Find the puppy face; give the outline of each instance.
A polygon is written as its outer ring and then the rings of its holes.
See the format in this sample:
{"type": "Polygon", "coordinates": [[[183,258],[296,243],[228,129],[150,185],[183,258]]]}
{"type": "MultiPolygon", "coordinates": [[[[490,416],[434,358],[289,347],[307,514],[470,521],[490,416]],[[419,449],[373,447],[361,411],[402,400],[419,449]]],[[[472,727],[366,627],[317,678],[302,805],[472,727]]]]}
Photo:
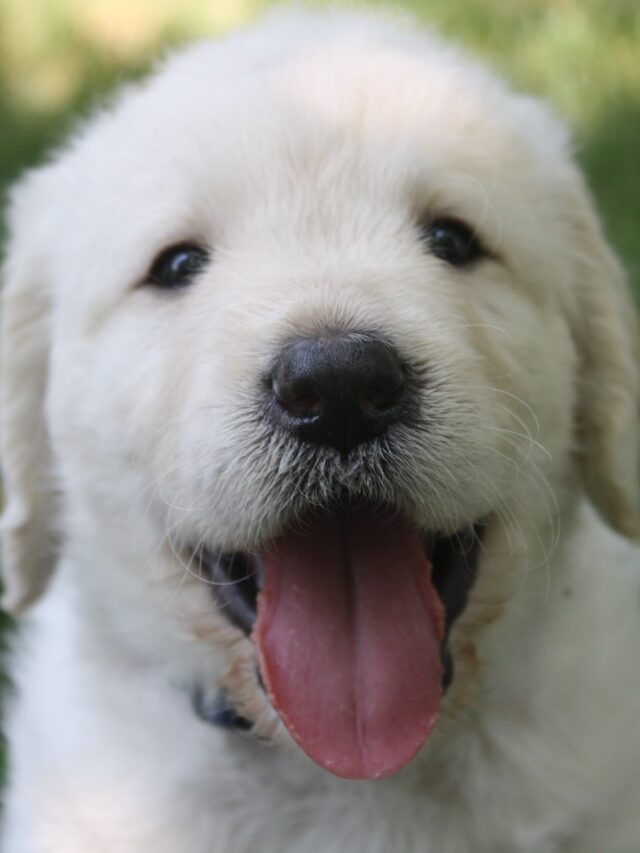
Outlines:
{"type": "Polygon", "coordinates": [[[592,454],[586,487],[607,519],[625,533],[635,533],[635,381],[632,337],[617,268],[604,245],[561,129],[536,103],[520,99],[443,47],[355,19],[318,27],[299,21],[299,46],[291,48],[288,26],[275,24],[219,46],[201,45],[182,55],[87,128],[54,164],[28,178],[16,193],[5,305],[4,461],[9,501],[4,524],[9,603],[17,607],[37,594],[51,566],[50,528],[56,528],[72,561],[86,568],[81,583],[137,631],[136,643],[156,649],[186,675],[220,683],[260,734],[282,735],[282,720],[304,750],[326,769],[349,777],[392,773],[416,753],[445,705],[466,694],[474,678],[473,653],[485,624],[498,616],[520,574],[549,558],[562,514],[569,513],[581,488],[581,456],[592,454]],[[25,453],[37,454],[39,470],[26,470],[25,453]],[[323,702],[330,692],[343,713],[323,702]],[[313,709],[295,696],[307,692],[313,709]],[[402,730],[389,747],[391,728],[402,730]]]}

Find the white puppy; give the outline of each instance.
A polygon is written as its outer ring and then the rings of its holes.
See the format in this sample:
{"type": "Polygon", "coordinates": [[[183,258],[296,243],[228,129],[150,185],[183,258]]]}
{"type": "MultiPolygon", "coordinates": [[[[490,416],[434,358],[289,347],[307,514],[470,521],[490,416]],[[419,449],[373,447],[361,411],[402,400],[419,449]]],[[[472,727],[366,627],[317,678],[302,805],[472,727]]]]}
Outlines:
{"type": "Polygon", "coordinates": [[[12,663],[17,690],[6,720],[11,747],[4,839],[6,853],[284,853],[556,853],[629,853],[640,848],[640,559],[627,539],[638,537],[637,428],[638,381],[633,310],[559,123],[537,102],[521,97],[435,40],[359,15],[300,16],[279,17],[249,32],[187,49],[86,126],[56,158],[21,181],[12,198],[3,308],[2,458],[7,503],[3,523],[5,607],[16,614],[33,605],[12,663]]]}

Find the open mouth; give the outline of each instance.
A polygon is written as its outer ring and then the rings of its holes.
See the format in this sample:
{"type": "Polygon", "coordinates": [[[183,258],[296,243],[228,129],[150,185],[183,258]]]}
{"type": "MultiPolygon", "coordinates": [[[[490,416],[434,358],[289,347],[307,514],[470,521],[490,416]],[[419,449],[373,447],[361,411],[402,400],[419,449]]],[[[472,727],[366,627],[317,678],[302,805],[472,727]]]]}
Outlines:
{"type": "Polygon", "coordinates": [[[210,578],[217,601],[229,620],[250,636],[256,648],[261,677],[271,703],[295,740],[314,761],[333,774],[348,778],[377,778],[395,773],[412,758],[425,741],[438,716],[441,699],[454,674],[447,641],[451,627],[464,608],[475,577],[482,525],[449,536],[423,535],[393,510],[361,506],[316,514],[299,527],[287,531],[260,554],[216,555],[205,549],[198,555],[203,569],[210,578]]]}

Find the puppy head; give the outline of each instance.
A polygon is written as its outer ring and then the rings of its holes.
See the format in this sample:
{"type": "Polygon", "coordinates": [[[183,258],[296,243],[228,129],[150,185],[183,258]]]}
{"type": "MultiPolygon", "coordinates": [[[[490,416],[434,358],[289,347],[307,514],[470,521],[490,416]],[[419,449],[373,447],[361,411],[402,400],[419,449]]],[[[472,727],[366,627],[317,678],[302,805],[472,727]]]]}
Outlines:
{"type": "Polygon", "coordinates": [[[587,192],[567,151],[565,133],[539,105],[518,97],[441,45],[361,20],[280,24],[187,51],[87,127],[54,163],[26,178],[13,195],[3,308],[2,458],[7,502],[3,524],[5,607],[18,612],[40,595],[50,574],[59,541],[80,582],[140,621],[139,642],[158,648],[157,614],[163,614],[163,653],[171,657],[186,626],[200,641],[179,653],[195,673],[219,641],[233,697],[272,726],[276,719],[255,678],[256,648],[274,707],[308,753],[342,776],[390,773],[414,754],[437,716],[443,682],[453,695],[464,688],[463,653],[509,591],[508,559],[550,543],[560,515],[569,512],[583,488],[609,524],[626,535],[638,535],[635,334],[619,268],[605,244],[587,192]],[[331,667],[349,685],[362,674],[339,650],[350,638],[367,649],[394,646],[403,619],[409,627],[386,663],[365,667],[363,696],[339,686],[352,705],[381,703],[387,710],[369,726],[385,735],[384,713],[400,714],[407,679],[421,678],[423,705],[407,715],[397,752],[365,767],[348,744],[325,744],[340,719],[308,731],[295,698],[297,675],[313,646],[322,650],[305,682],[314,703],[328,690],[331,667]],[[365,621],[385,626],[360,634],[351,616],[334,616],[346,599],[345,562],[365,621]],[[260,575],[262,612],[250,643],[253,604],[242,573],[260,575]],[[302,619],[273,616],[278,606],[302,610],[302,619]],[[407,656],[418,659],[418,670],[395,676],[407,656]],[[306,644],[302,654],[289,654],[292,641],[306,644]],[[337,767],[332,748],[350,760],[337,767]],[[290,598],[300,578],[302,600],[290,598]],[[295,639],[277,640],[281,628],[295,639]]]}

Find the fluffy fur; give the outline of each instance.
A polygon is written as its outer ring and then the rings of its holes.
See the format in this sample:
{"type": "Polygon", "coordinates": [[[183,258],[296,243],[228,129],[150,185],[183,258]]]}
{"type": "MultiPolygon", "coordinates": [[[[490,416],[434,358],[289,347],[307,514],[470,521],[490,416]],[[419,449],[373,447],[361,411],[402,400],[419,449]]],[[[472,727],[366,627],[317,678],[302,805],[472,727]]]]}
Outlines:
{"type": "Polygon", "coordinates": [[[7,502],[2,528],[6,609],[29,612],[12,662],[17,694],[9,710],[10,776],[3,834],[6,853],[177,853],[339,853],[560,853],[630,853],[640,839],[640,629],[638,536],[637,429],[638,379],[633,311],[559,121],[535,100],[515,95],[489,73],[427,35],[356,15],[288,15],[217,43],[201,43],[178,55],[88,123],[50,163],[26,176],[12,195],[2,321],[2,459],[7,502]],[[395,777],[377,782],[340,781],[318,768],[291,742],[257,682],[253,645],[214,606],[211,591],[184,554],[201,542],[216,550],[258,548],[311,504],[326,500],[338,489],[394,504],[423,529],[447,531],[489,517],[477,582],[450,639],[456,674],[436,728],[419,756],[395,777]],[[328,324],[378,330],[429,377],[421,390],[425,422],[397,430],[385,454],[365,445],[344,462],[334,454],[275,435],[258,408],[259,380],[286,339],[328,324]],[[424,249],[416,222],[435,215],[459,217],[474,226],[493,256],[466,270],[451,268],[424,249]],[[189,290],[163,293],[141,284],[154,257],[166,246],[185,239],[213,246],[214,262],[189,290]],[[189,698],[196,683],[213,693],[223,684],[236,706],[255,721],[257,737],[224,732],[198,719],[189,698]]]}

